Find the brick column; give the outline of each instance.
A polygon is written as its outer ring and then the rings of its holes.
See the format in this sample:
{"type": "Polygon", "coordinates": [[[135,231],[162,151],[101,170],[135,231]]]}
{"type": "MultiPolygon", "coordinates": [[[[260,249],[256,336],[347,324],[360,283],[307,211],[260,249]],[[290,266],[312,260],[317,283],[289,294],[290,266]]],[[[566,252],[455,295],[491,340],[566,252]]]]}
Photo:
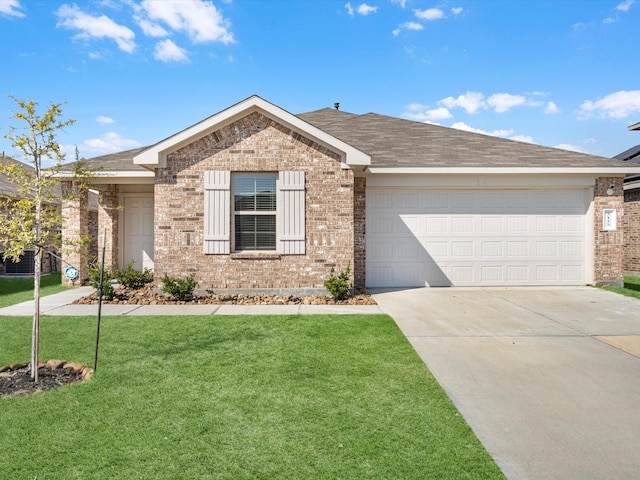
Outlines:
{"type": "Polygon", "coordinates": [[[356,177],[354,180],[354,262],[353,270],[354,274],[354,285],[357,287],[364,287],[366,282],[366,247],[365,243],[366,225],[366,177],[356,177]]]}
{"type": "Polygon", "coordinates": [[[79,276],[74,280],[68,280],[63,276],[63,285],[74,286],[85,284],[88,278],[87,268],[88,260],[89,226],[88,203],[88,189],[77,190],[77,185],[70,181],[63,181],[61,185],[63,197],[68,197],[73,193],[73,200],[63,199],[61,208],[63,218],[62,231],[63,246],[62,251],[63,262],[62,267],[63,272],[70,264],[79,270],[79,276]]]}
{"type": "Polygon", "coordinates": [[[618,286],[622,286],[624,281],[623,277],[624,273],[623,267],[624,255],[624,205],[623,178],[609,177],[602,177],[597,179],[594,191],[594,280],[596,284],[604,284],[618,286]],[[616,230],[604,230],[603,225],[603,213],[604,209],[616,209],[616,220],[617,226],[616,230]],[[612,194],[607,193],[611,188],[612,194]]]}
{"type": "Polygon", "coordinates": [[[101,262],[102,256],[105,228],[106,232],[105,269],[110,269],[114,270],[118,268],[118,246],[119,228],[119,190],[118,185],[109,185],[100,191],[98,210],[98,257],[101,262]]]}

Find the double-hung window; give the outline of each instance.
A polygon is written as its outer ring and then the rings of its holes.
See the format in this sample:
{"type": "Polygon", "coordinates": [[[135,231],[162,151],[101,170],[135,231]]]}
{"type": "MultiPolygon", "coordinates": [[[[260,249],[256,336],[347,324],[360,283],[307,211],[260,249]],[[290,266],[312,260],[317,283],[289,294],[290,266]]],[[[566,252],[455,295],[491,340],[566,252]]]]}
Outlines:
{"type": "Polygon", "coordinates": [[[282,255],[296,255],[305,254],[306,247],[305,214],[305,171],[260,172],[256,173],[221,171],[205,171],[204,178],[204,239],[203,250],[205,254],[226,255],[236,252],[276,252],[282,255]]]}
{"type": "Polygon", "coordinates": [[[266,173],[253,174],[237,173],[232,176],[233,202],[234,246],[234,251],[259,250],[267,251],[276,249],[276,220],[277,208],[276,193],[277,175],[266,173]]]}

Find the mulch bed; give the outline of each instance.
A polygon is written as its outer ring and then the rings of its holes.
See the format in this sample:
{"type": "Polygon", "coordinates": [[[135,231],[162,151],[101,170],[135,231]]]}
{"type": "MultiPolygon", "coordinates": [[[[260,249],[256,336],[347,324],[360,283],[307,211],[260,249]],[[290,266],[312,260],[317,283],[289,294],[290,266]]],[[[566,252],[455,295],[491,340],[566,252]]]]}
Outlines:
{"type": "MultiPolygon", "coordinates": [[[[103,304],[154,305],[272,305],[376,305],[375,300],[364,290],[358,290],[352,295],[341,301],[335,301],[331,295],[313,295],[305,296],[283,295],[237,294],[216,294],[201,296],[194,296],[190,301],[178,301],[167,295],[157,292],[155,285],[149,284],[142,288],[135,290],[119,285],[115,287],[115,297],[111,300],[103,300],[103,304]]],[[[98,303],[97,295],[93,294],[72,302],[76,304],[88,305],[98,303]]]]}
{"type": "Polygon", "coordinates": [[[39,379],[36,384],[31,377],[30,367],[28,363],[19,364],[8,366],[0,367],[0,397],[9,396],[20,396],[50,390],[66,384],[78,382],[90,379],[93,373],[92,369],[81,364],[77,363],[67,362],[60,360],[50,360],[47,362],[40,362],[38,370],[39,379]]]}

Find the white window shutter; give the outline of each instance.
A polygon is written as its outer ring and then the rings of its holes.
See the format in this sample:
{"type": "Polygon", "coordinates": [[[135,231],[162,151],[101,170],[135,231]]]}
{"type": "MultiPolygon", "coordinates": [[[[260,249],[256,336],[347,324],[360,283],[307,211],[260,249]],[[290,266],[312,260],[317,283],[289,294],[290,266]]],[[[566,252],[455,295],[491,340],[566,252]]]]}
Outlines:
{"type": "Polygon", "coordinates": [[[306,241],[305,234],[305,176],[303,171],[282,171],[279,176],[279,192],[278,207],[280,212],[279,225],[279,253],[284,254],[304,254],[306,241]]]}
{"type": "Polygon", "coordinates": [[[205,203],[204,214],[204,254],[230,254],[230,178],[231,176],[229,171],[206,171],[204,182],[204,199],[205,203]]]}

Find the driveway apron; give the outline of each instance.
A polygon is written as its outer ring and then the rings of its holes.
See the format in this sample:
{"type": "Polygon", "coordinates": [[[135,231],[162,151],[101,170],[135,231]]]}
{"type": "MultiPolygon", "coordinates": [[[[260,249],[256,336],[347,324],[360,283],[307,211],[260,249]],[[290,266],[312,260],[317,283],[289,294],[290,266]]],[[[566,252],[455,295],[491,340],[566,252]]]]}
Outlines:
{"type": "Polygon", "coordinates": [[[640,479],[640,324],[640,301],[597,289],[585,288],[539,288],[487,289],[436,288],[375,292],[375,298],[384,312],[390,314],[508,478],[513,479],[640,479]]]}

